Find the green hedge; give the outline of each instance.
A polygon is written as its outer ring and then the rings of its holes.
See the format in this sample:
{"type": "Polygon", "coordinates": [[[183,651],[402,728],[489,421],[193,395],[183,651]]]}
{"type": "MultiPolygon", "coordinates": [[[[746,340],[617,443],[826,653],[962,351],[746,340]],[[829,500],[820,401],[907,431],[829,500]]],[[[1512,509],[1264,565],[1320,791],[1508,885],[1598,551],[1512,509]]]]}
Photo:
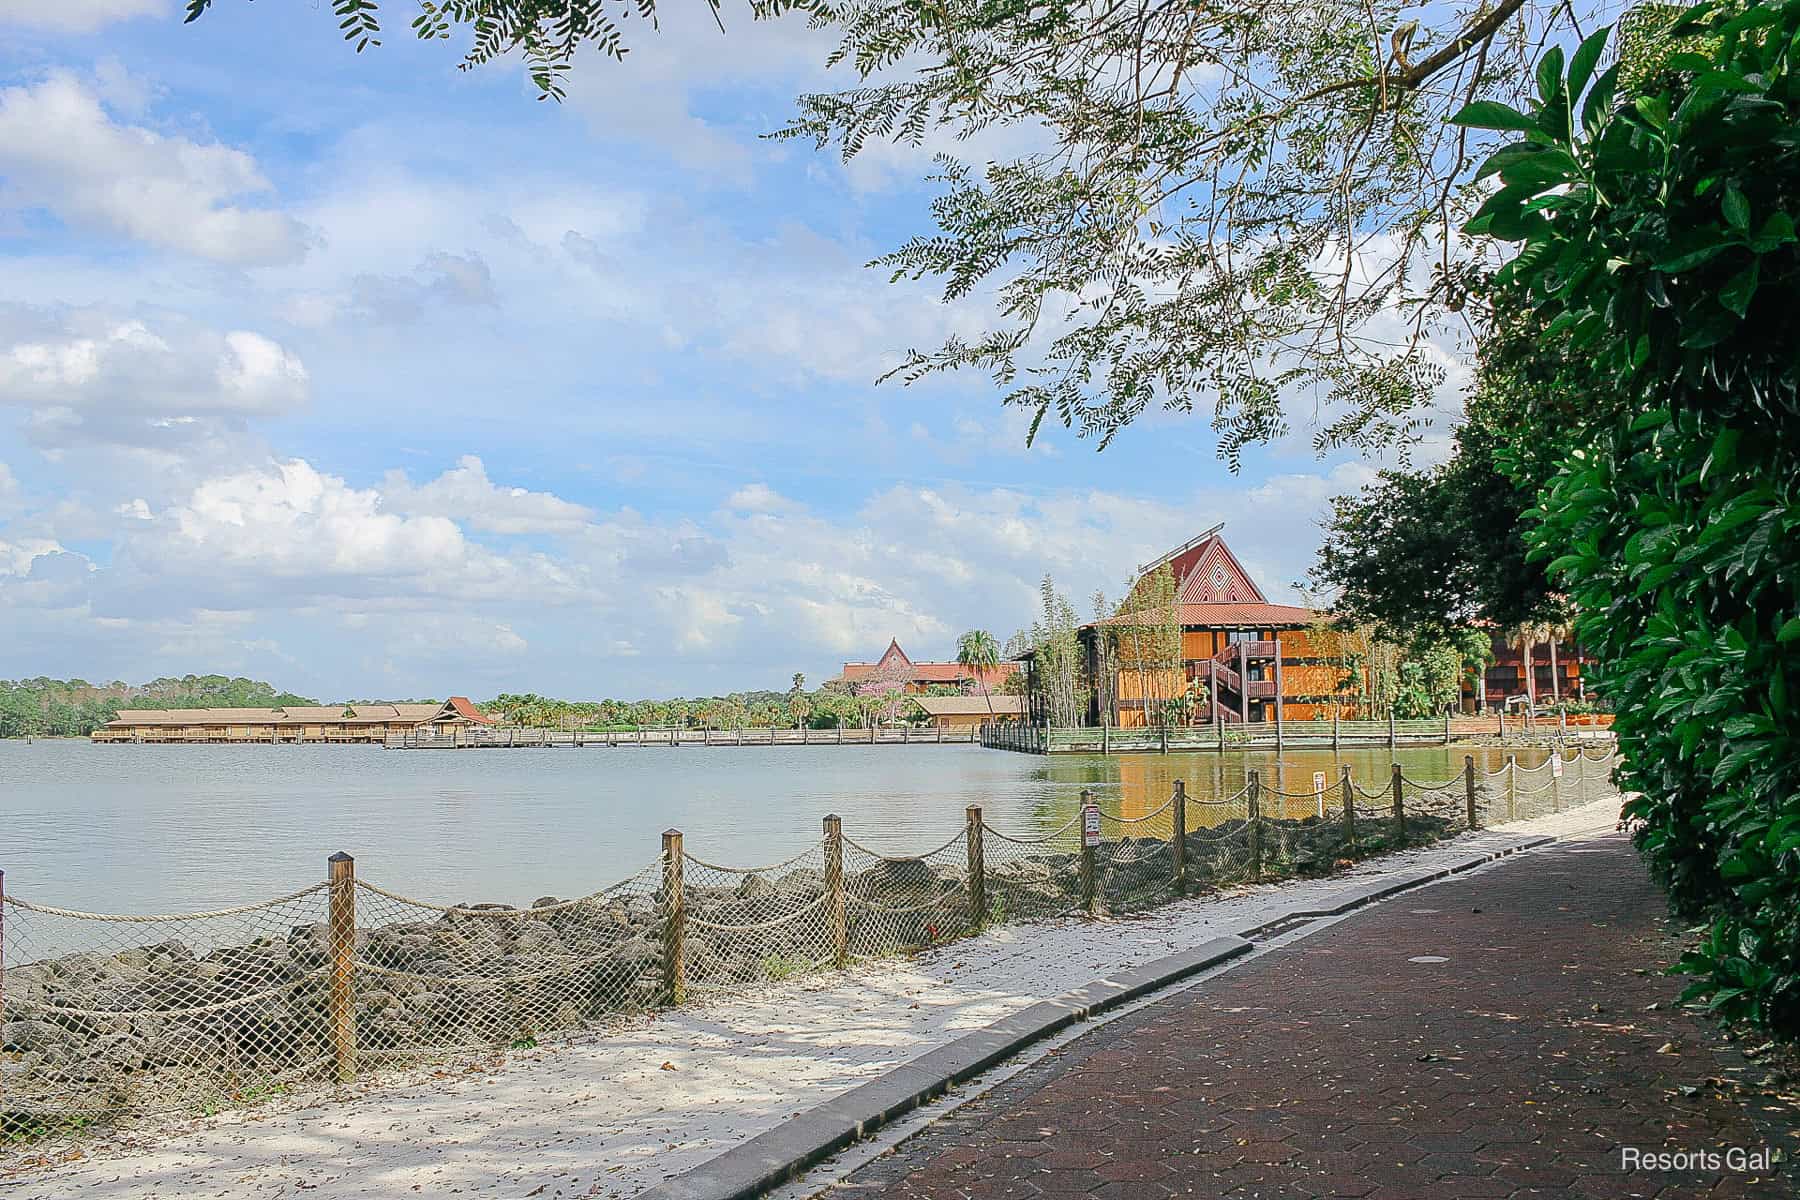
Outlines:
{"type": "Polygon", "coordinates": [[[1489,102],[1469,106],[1458,122],[1520,135],[1486,164],[1500,185],[1468,228],[1521,245],[1500,281],[1527,286],[1551,323],[1597,370],[1596,409],[1534,511],[1537,546],[1580,610],[1579,638],[1600,660],[1597,684],[1616,705],[1625,787],[1644,794],[1627,805],[1641,847],[1679,912],[1707,919],[1709,931],[1681,965],[1698,978],[1691,990],[1724,1019],[1752,1021],[1785,1038],[1800,1036],[1800,495],[1800,267],[1794,223],[1800,204],[1800,123],[1793,60],[1800,23],[1800,0],[1721,9],[1702,4],[1678,18],[1659,44],[1627,51],[1626,72],[1641,90],[1619,94],[1619,68],[1594,76],[1607,34],[1595,35],[1568,59],[1552,49],[1538,69],[1539,101],[1523,114],[1489,102]],[[1629,69],[1651,54],[1654,70],[1629,69]]]}

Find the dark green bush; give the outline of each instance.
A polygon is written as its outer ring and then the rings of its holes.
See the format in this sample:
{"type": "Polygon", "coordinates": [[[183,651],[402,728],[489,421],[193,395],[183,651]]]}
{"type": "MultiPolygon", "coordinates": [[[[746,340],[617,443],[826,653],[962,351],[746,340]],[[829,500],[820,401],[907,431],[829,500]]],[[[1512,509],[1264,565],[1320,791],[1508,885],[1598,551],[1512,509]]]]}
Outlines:
{"type": "Polygon", "coordinates": [[[1793,60],[1800,31],[1800,0],[1720,9],[1703,3],[1679,18],[1659,44],[1626,55],[1655,54],[1654,70],[1627,72],[1641,90],[1618,95],[1618,67],[1594,77],[1606,34],[1595,35],[1569,58],[1550,50],[1538,69],[1539,101],[1525,114],[1489,102],[1469,106],[1457,121],[1519,134],[1485,165],[1500,183],[1469,229],[1521,245],[1500,282],[1528,287],[1553,336],[1566,336],[1605,381],[1566,461],[1540,494],[1534,541],[1579,609],[1579,638],[1600,658],[1598,685],[1616,706],[1625,788],[1643,793],[1625,811],[1641,823],[1637,841],[1680,912],[1709,920],[1711,929],[1681,964],[1721,1019],[1753,1021],[1786,1038],[1800,1037],[1800,707],[1800,266],[1794,219],[1800,204],[1800,123],[1793,60]]]}

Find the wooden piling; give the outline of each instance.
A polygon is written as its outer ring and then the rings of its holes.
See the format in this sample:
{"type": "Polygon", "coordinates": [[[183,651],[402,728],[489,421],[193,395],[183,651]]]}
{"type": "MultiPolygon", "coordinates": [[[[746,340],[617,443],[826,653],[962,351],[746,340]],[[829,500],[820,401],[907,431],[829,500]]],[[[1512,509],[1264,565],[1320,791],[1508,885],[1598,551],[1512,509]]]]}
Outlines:
{"type": "Polygon", "coordinates": [[[1472,830],[1479,828],[1474,760],[1472,755],[1465,755],[1465,792],[1467,827],[1472,830]]]}
{"type": "Polygon", "coordinates": [[[1247,817],[1250,863],[1250,880],[1255,881],[1260,880],[1262,864],[1262,827],[1260,805],[1260,776],[1258,771],[1252,769],[1248,774],[1247,817]]]}
{"type": "Polygon", "coordinates": [[[843,841],[840,818],[834,814],[823,817],[824,853],[825,859],[824,882],[833,964],[842,969],[848,961],[847,920],[843,868],[843,841]]]}
{"type": "Polygon", "coordinates": [[[683,836],[680,830],[668,829],[662,835],[663,885],[662,896],[665,920],[663,934],[663,1001],[668,1004],[681,1004],[685,998],[685,965],[684,958],[685,904],[683,874],[683,836]]]}
{"type": "Polygon", "coordinates": [[[1393,833],[1395,847],[1404,846],[1406,840],[1402,792],[1402,768],[1397,762],[1392,765],[1391,776],[1393,833]]]}
{"type": "Polygon", "coordinates": [[[1186,805],[1185,782],[1177,778],[1173,784],[1171,855],[1172,853],[1174,887],[1179,895],[1186,892],[1186,848],[1185,843],[1186,821],[1186,805]]]}
{"type": "Polygon", "coordinates": [[[1516,816],[1516,756],[1509,754],[1507,758],[1506,808],[1507,818],[1510,822],[1516,816]]]}
{"type": "Polygon", "coordinates": [[[1356,825],[1354,789],[1349,765],[1341,765],[1340,770],[1342,804],[1343,804],[1346,841],[1352,856],[1356,851],[1356,825]]]}
{"type": "Polygon", "coordinates": [[[983,835],[983,809],[976,804],[966,807],[965,817],[968,890],[970,911],[969,924],[971,931],[977,931],[985,925],[988,913],[985,891],[985,861],[983,835]]]}
{"type": "Polygon", "coordinates": [[[341,1083],[350,1082],[356,1074],[357,1034],[354,987],[355,931],[355,877],[353,857],[341,850],[328,858],[328,915],[327,930],[330,971],[328,1014],[335,1079],[341,1083]]]}

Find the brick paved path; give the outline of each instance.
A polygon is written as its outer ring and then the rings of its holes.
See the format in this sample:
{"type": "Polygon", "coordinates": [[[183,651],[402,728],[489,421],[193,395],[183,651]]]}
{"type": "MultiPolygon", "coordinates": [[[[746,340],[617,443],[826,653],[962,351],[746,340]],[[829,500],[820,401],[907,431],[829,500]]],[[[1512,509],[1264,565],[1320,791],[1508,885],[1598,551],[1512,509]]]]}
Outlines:
{"type": "Polygon", "coordinates": [[[1682,985],[1654,972],[1676,952],[1661,900],[1625,840],[1613,837],[1543,850],[1487,872],[1412,892],[1081,1037],[855,1173],[831,1195],[913,1198],[1061,1196],[1360,1197],[1370,1200],[1479,1200],[1490,1197],[1788,1197],[1795,1189],[1766,1172],[1622,1170],[1620,1149],[1711,1151],[1783,1140],[1794,1159],[1794,1113],[1730,1088],[1761,1083],[1766,1072],[1670,1003],[1682,985]],[[1679,1091],[1712,1077],[1691,1099],[1679,1091]]]}

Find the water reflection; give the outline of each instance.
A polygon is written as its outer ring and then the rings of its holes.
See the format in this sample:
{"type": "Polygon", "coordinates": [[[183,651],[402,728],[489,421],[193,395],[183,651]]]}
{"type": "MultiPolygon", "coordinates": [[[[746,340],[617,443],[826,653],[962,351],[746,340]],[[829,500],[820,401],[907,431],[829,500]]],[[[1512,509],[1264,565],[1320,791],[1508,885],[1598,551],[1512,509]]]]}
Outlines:
{"type": "MultiPolygon", "coordinates": [[[[323,877],[325,857],[341,848],[355,855],[360,876],[436,900],[528,902],[539,895],[578,895],[631,874],[655,858],[663,828],[682,828],[692,853],[716,861],[753,866],[789,857],[818,836],[822,817],[836,812],[850,836],[870,847],[901,853],[936,846],[961,828],[966,806],[979,803],[992,826],[1026,835],[1048,832],[1075,815],[1085,787],[1111,816],[1140,816],[1162,806],[1180,777],[1196,802],[1234,794],[1254,768],[1285,791],[1309,791],[1316,770],[1334,787],[1341,764],[1366,788],[1384,787],[1392,760],[1387,750],[1195,753],[1040,757],[961,746],[627,749],[388,752],[368,747],[101,746],[53,742],[0,742],[0,863],[9,890],[28,898],[104,911],[143,912],[213,907],[286,891],[323,877]]],[[[1484,771],[1503,765],[1507,750],[1415,746],[1396,755],[1409,775],[1434,780],[1454,777],[1469,752],[1484,771]]],[[[1542,762],[1545,750],[1519,749],[1521,767],[1542,762]]]]}

